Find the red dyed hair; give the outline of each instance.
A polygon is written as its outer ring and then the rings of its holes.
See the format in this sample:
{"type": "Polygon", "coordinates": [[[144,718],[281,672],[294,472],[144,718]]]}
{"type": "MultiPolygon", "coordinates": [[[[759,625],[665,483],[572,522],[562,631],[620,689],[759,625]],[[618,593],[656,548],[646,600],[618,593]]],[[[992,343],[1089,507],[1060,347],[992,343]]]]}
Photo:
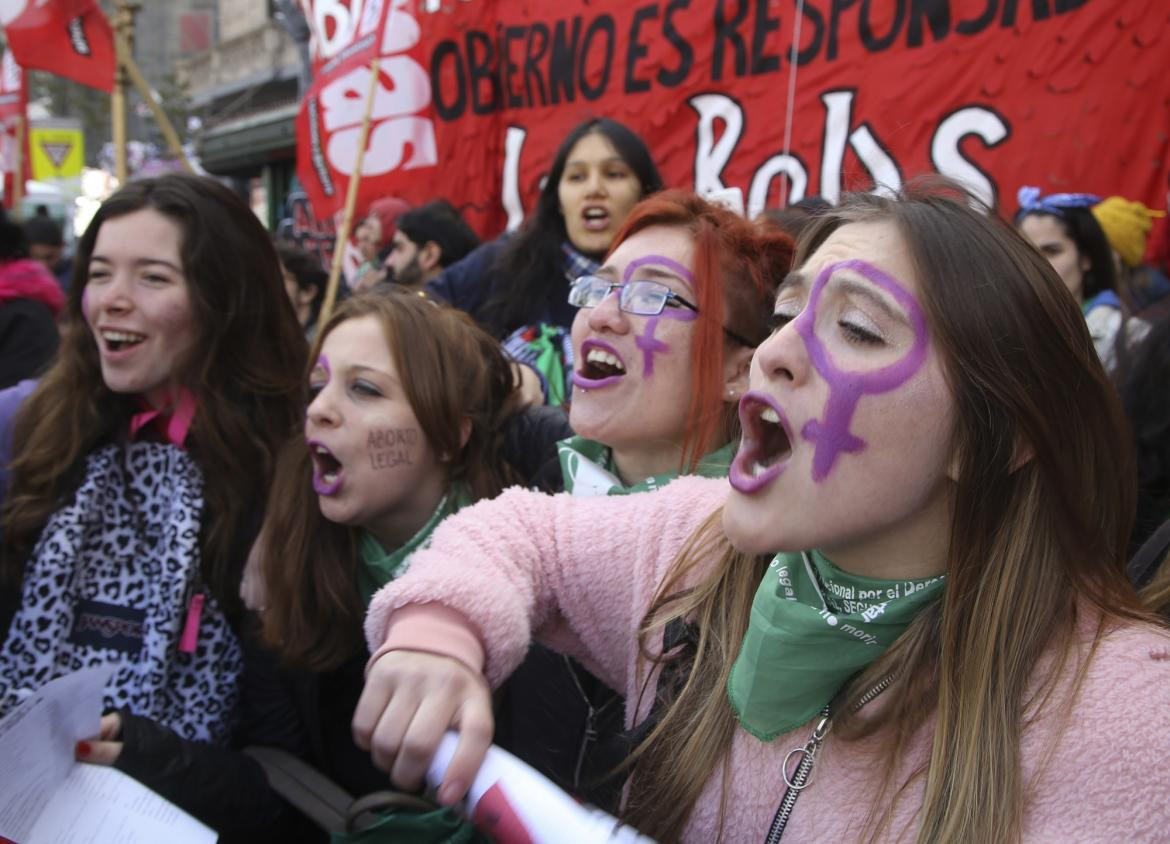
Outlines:
{"type": "Polygon", "coordinates": [[[791,268],[794,242],[783,232],[756,226],[723,207],[707,201],[692,192],[668,190],[637,203],[615,237],[611,252],[627,238],[651,226],[685,227],[692,235],[695,247],[693,272],[699,316],[692,344],[689,419],[681,457],[681,471],[691,471],[702,456],[738,435],[738,420],[735,404],[723,402],[723,372],[726,344],[736,343],[724,334],[724,327],[757,345],[769,335],[769,318],[777,288],[791,268]]]}
{"type": "Polygon", "coordinates": [[[396,231],[398,217],[407,211],[411,210],[411,205],[404,200],[396,197],[384,197],[373,201],[367,210],[366,217],[374,216],[379,220],[380,226],[379,250],[385,249],[390,243],[396,231]]]}

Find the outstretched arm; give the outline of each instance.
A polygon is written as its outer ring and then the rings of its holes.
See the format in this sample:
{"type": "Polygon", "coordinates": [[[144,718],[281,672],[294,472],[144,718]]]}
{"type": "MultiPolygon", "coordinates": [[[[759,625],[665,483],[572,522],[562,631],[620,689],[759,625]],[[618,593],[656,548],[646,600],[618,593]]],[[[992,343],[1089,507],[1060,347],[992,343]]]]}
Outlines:
{"type": "Polygon", "coordinates": [[[367,638],[374,652],[354,724],[358,744],[373,750],[376,760],[401,787],[416,787],[442,733],[452,726],[460,732],[462,742],[442,788],[444,797],[460,798],[490,741],[490,695],[483,674],[493,686],[507,677],[521,661],[533,637],[576,657],[614,688],[629,690],[634,677],[638,627],[664,573],[695,528],[721,504],[727,487],[723,481],[685,478],[656,493],[611,498],[577,499],[514,490],[449,518],[436,533],[430,548],[413,556],[409,572],[375,595],[366,623],[367,638]]]}

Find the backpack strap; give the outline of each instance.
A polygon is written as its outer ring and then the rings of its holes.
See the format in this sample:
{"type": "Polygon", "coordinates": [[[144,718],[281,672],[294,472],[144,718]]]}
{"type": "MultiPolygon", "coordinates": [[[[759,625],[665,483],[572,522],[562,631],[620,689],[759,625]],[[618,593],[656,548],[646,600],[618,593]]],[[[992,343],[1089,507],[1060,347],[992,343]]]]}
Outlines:
{"type": "Polygon", "coordinates": [[[297,756],[277,748],[252,746],[244,749],[244,753],[250,756],[260,763],[273,790],[328,833],[340,833],[347,830],[347,813],[354,801],[353,796],[315,768],[297,756]]]}

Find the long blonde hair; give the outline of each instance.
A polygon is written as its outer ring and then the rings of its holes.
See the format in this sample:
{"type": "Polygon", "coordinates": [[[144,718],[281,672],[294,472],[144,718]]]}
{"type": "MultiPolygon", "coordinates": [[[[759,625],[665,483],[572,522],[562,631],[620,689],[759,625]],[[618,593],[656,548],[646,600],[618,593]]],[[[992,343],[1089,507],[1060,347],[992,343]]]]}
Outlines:
{"type": "MultiPolygon", "coordinates": [[[[1133,511],[1132,459],[1125,442],[1120,407],[1091,343],[1081,314],[1046,260],[1003,222],[973,210],[957,189],[923,185],[893,200],[867,195],[851,196],[802,235],[795,266],[800,266],[835,229],[849,222],[892,221],[905,237],[923,285],[920,294],[957,408],[953,448],[958,469],[944,597],[917,618],[903,636],[844,690],[849,701],[892,673],[881,714],[861,719],[841,706],[833,734],[848,741],[877,733],[885,743],[886,787],[872,798],[867,829],[874,840],[886,831],[892,808],[907,790],[893,779],[911,737],[934,714],[930,761],[909,776],[926,778],[918,842],[1018,840],[1025,808],[1018,750],[1026,720],[1047,704],[1057,681],[1074,667],[1074,692],[1108,621],[1117,618],[1150,620],[1124,576],[1124,557],[1133,511]],[[1076,638],[1088,610],[1091,644],[1083,653],[1076,638]],[[1042,678],[1035,671],[1043,653],[1057,656],[1042,678]]],[[[736,723],[724,691],[730,667],[738,654],[764,563],[736,552],[721,533],[716,513],[690,541],[661,587],[641,626],[644,668],[668,664],[680,655],[652,656],[665,624],[679,617],[698,624],[699,634],[686,683],[666,701],[659,723],[635,753],[626,820],[661,841],[678,839],[701,790],[720,765],[726,767],[736,723]],[[684,588],[698,571],[710,572],[695,586],[684,588]]]]}

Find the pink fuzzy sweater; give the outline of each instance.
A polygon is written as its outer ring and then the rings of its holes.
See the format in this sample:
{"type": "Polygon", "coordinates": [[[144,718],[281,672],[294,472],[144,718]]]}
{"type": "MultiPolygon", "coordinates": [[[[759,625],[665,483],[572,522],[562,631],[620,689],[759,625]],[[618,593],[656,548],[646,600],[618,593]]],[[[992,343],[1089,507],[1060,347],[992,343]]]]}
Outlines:
{"type": "MultiPolygon", "coordinates": [[[[409,646],[444,652],[483,666],[492,684],[498,684],[520,663],[533,637],[574,656],[633,702],[638,696],[636,630],[660,581],[690,533],[723,502],[727,481],[682,477],[660,492],[613,498],[552,497],[516,490],[460,512],[440,526],[429,549],[414,555],[409,572],[378,592],[369,610],[365,630],[372,650],[409,646]],[[425,640],[435,626],[452,626],[465,625],[464,639],[425,640]],[[458,613],[416,607],[391,618],[403,606],[438,603],[458,613]]],[[[1108,633],[1092,660],[1070,718],[1041,715],[1025,732],[1022,743],[1023,782],[1029,785],[1023,829],[1025,842],[1162,841],[1170,835],[1170,634],[1131,625],[1108,633]]],[[[812,785],[799,797],[784,836],[785,842],[857,841],[881,775],[873,740],[846,743],[829,735],[817,761],[812,785]]],[[[762,842],[785,789],[779,770],[787,752],[806,743],[809,724],[766,744],[739,729],[733,741],[725,842],[762,842]]],[[[685,829],[684,842],[715,841],[722,781],[716,776],[706,786],[685,829]]],[[[888,839],[914,841],[924,781],[920,776],[896,807],[888,839]]],[[[932,724],[925,723],[915,739],[899,778],[928,759],[932,724]]]]}

